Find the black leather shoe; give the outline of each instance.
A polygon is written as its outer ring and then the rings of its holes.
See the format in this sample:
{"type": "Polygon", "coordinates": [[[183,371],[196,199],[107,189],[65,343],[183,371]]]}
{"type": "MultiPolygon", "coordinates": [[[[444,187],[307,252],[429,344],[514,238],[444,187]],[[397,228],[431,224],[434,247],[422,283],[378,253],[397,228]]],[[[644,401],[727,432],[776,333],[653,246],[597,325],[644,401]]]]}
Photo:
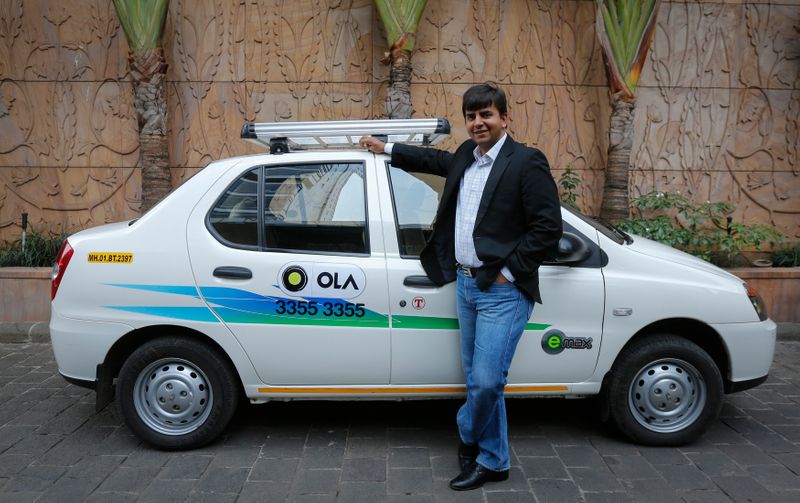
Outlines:
{"type": "Polygon", "coordinates": [[[460,469],[462,472],[468,468],[471,463],[475,461],[479,453],[479,448],[475,445],[470,445],[460,441],[458,449],[458,454],[460,469]]]}
{"type": "Polygon", "coordinates": [[[499,471],[492,471],[473,461],[459,476],[450,481],[449,485],[452,490],[463,491],[475,489],[482,487],[487,482],[493,482],[507,480],[509,476],[509,470],[499,471]]]}

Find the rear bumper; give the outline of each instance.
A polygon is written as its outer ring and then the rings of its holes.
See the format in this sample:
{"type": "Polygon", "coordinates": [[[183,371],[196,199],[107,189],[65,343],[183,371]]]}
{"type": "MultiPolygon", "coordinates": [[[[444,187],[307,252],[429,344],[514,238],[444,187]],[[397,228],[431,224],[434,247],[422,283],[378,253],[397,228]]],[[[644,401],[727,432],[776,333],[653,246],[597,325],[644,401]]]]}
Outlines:
{"type": "Polygon", "coordinates": [[[729,372],[725,379],[731,383],[725,387],[734,390],[747,389],[761,383],[767,378],[774,356],[776,337],[776,325],[772,320],[768,319],[760,322],[714,324],[710,326],[719,333],[723,340],[729,359],[729,372]]]}

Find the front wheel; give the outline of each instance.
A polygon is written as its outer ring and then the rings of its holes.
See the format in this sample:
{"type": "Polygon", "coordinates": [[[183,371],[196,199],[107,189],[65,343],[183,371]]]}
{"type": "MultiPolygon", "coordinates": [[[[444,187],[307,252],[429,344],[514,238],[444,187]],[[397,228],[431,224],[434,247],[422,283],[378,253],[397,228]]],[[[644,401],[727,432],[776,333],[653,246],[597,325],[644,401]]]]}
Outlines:
{"type": "Polygon", "coordinates": [[[147,342],[131,354],[120,371],[117,383],[117,393],[120,411],[129,428],[144,441],[162,449],[192,449],[211,442],[222,432],[230,421],[237,406],[239,394],[235,373],[228,362],[216,351],[205,344],[189,338],[179,337],[164,337],[147,342]]]}
{"type": "Polygon", "coordinates": [[[701,435],[718,415],[722,403],[723,387],[720,372],[712,358],[699,346],[688,340],[673,335],[656,335],[633,344],[621,352],[614,367],[608,395],[610,413],[615,424],[626,436],[639,443],[658,446],[675,446],[689,443],[701,435]]]}

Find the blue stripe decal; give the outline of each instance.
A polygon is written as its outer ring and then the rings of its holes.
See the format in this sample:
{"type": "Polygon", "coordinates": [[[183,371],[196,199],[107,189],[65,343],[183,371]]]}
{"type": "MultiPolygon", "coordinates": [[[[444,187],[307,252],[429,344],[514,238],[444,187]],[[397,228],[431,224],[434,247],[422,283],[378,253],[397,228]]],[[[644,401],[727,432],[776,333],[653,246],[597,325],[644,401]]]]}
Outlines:
{"type": "Polygon", "coordinates": [[[140,290],[189,296],[199,299],[200,297],[197,288],[192,286],[177,286],[155,285],[120,284],[107,284],[111,286],[140,290]]]}
{"type": "Polygon", "coordinates": [[[193,321],[206,322],[219,322],[217,318],[207,307],[171,307],[155,306],[151,307],[143,306],[103,306],[107,308],[155,316],[193,321]]]}

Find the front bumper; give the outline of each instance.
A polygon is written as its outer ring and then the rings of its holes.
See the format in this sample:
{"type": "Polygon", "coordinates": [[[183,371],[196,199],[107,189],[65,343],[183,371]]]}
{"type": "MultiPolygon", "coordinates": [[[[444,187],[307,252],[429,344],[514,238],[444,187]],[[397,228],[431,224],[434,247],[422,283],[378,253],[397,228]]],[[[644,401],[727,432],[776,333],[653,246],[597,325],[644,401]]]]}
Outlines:
{"type": "Polygon", "coordinates": [[[729,373],[726,377],[726,392],[739,391],[753,387],[766,380],[774,356],[776,337],[776,325],[772,320],[768,319],[764,321],[745,323],[734,323],[712,324],[711,327],[719,333],[723,340],[729,359],[729,373]]]}

